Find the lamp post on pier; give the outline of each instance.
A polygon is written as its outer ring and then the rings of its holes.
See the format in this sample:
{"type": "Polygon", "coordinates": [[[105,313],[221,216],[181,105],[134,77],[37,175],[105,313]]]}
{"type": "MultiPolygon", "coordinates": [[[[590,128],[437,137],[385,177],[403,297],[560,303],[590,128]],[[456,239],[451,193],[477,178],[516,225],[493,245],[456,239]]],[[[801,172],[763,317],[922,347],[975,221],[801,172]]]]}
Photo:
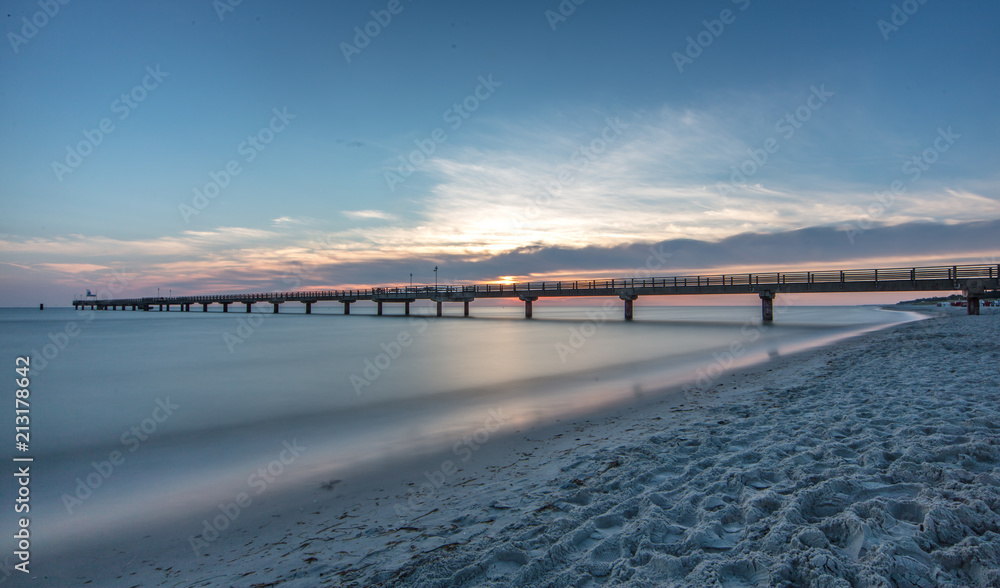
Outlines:
{"type": "Polygon", "coordinates": [[[435,266],[434,270],[435,276],[435,291],[437,291],[438,287],[438,266],[435,266]]]}

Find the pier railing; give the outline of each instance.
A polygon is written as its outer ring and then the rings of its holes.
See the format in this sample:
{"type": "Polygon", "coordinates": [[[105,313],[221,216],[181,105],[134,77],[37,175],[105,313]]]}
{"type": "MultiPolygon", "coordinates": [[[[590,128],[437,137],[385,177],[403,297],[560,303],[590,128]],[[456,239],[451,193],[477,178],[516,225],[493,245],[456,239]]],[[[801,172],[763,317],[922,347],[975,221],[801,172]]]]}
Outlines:
{"type": "Polygon", "coordinates": [[[775,294],[783,292],[889,291],[920,290],[924,291],[973,290],[978,294],[987,289],[1000,289],[1000,264],[981,264],[921,267],[782,272],[758,272],[630,278],[487,283],[463,285],[429,285],[328,290],[238,293],[118,299],[80,299],[72,301],[74,306],[117,307],[137,307],[181,305],[222,303],[225,311],[227,305],[243,303],[249,306],[260,301],[275,304],[275,313],[280,303],[296,301],[307,304],[307,313],[314,302],[337,301],[348,305],[359,300],[371,300],[377,302],[402,302],[408,303],[420,299],[443,301],[469,301],[478,297],[519,297],[528,304],[539,297],[568,296],[621,296],[628,307],[638,295],[756,293],[772,301],[775,294]]]}
{"type": "MultiPolygon", "coordinates": [[[[163,303],[244,302],[260,302],[294,300],[359,298],[363,299],[384,294],[406,295],[412,294],[419,298],[432,297],[437,294],[467,293],[472,294],[514,294],[534,292],[554,293],[558,292],[603,291],[642,288],[679,288],[717,286],[779,286],[789,284],[817,284],[904,281],[985,279],[994,280],[1000,278],[1000,264],[994,265],[966,265],[826,271],[815,271],[744,273],[658,277],[495,283],[460,285],[385,287],[334,290],[239,293],[162,297],[149,297],[114,300],[119,304],[163,303]]],[[[110,303],[110,300],[82,300],[74,300],[75,304],[110,303]]]]}

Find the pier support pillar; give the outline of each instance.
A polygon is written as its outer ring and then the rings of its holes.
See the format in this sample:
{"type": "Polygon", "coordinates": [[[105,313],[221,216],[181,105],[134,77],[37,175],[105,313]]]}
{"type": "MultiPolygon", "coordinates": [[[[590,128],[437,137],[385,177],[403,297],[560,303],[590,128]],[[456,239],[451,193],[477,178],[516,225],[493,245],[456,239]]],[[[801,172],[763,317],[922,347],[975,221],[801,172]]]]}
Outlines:
{"type": "Polygon", "coordinates": [[[633,320],[633,303],[638,297],[637,295],[630,293],[622,293],[618,295],[624,302],[624,320],[629,321],[633,320]]]}
{"type": "Polygon", "coordinates": [[[532,303],[537,300],[537,297],[529,296],[522,296],[518,297],[525,303],[525,319],[531,319],[533,315],[532,310],[532,303]]]}
{"type": "Polygon", "coordinates": [[[163,311],[163,306],[164,305],[160,304],[158,310],[159,311],[163,311]]]}
{"type": "Polygon", "coordinates": [[[126,305],[121,305],[121,310],[124,311],[126,310],[126,305]]]}
{"type": "Polygon", "coordinates": [[[464,317],[468,317],[470,313],[470,301],[465,299],[464,304],[464,317]]]}
{"type": "Polygon", "coordinates": [[[442,309],[443,303],[441,300],[437,300],[436,303],[436,315],[437,317],[441,317],[443,312],[443,307],[442,309]]]}
{"type": "Polygon", "coordinates": [[[312,304],[311,302],[307,302],[305,303],[306,307],[305,312],[307,314],[311,314],[311,308],[312,304]]]}
{"type": "Polygon", "coordinates": [[[279,307],[280,303],[275,302],[274,304],[273,302],[273,314],[278,314],[279,312],[279,307]]]}
{"type": "Polygon", "coordinates": [[[137,305],[132,305],[132,311],[136,311],[137,309],[137,305]]]}
{"type": "Polygon", "coordinates": [[[343,302],[344,306],[344,315],[350,315],[350,306],[351,302],[343,302]]]}
{"type": "Polygon", "coordinates": [[[377,316],[382,316],[383,314],[383,304],[380,300],[377,303],[377,316]]]}
{"type": "Polygon", "coordinates": [[[985,292],[985,287],[979,280],[969,284],[964,288],[962,293],[965,297],[967,302],[967,315],[980,315],[981,297],[985,292]]]}
{"type": "Polygon", "coordinates": [[[209,304],[207,303],[202,303],[203,309],[202,313],[203,312],[207,312],[209,304]]]}
{"type": "Polygon", "coordinates": [[[222,303],[223,313],[227,313],[228,311],[228,306],[232,303],[226,302],[224,302],[222,303]]]}
{"type": "Polygon", "coordinates": [[[245,305],[246,309],[245,310],[246,313],[251,313],[251,311],[252,303],[248,302],[246,302],[245,305]]]}
{"type": "Polygon", "coordinates": [[[761,300],[762,308],[762,321],[766,323],[773,322],[773,303],[775,296],[775,294],[769,291],[764,291],[759,293],[759,296],[761,300]]]}
{"type": "Polygon", "coordinates": [[[404,305],[404,315],[409,317],[410,313],[410,302],[405,302],[404,305]]]}

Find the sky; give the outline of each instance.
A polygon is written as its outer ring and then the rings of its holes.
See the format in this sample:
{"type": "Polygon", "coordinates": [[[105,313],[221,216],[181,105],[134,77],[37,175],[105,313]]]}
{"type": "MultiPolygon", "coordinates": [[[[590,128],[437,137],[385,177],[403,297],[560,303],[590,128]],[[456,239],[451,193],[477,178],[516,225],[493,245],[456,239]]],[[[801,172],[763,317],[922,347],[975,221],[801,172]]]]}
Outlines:
{"type": "Polygon", "coordinates": [[[85,290],[130,296],[338,288],[432,282],[461,283],[782,270],[997,263],[1000,250],[1000,118],[997,114],[1000,4],[991,1],[873,0],[814,3],[750,0],[601,2],[594,0],[476,2],[400,0],[363,2],[155,1],[137,3],[4,0],[0,14],[5,41],[0,58],[0,306],[66,305],[85,290]]]}

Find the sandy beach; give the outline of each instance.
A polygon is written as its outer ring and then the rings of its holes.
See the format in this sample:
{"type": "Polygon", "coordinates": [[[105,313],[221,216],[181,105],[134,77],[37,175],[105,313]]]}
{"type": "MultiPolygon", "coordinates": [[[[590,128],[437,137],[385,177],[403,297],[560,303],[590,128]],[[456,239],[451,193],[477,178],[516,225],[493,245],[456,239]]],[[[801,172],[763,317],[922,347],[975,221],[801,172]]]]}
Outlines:
{"type": "Polygon", "coordinates": [[[829,347],[792,356],[644,399],[614,412],[528,431],[505,430],[502,406],[484,422],[482,433],[463,448],[351,479],[332,480],[305,495],[285,496],[249,510],[197,558],[186,536],[191,526],[178,524],[178,533],[130,540],[110,551],[96,547],[64,558],[38,578],[76,583],[89,579],[101,585],[228,586],[587,586],[995,586],[1000,584],[1000,318],[994,308],[977,317],[964,316],[964,309],[930,308],[935,317],[856,337],[829,347]]]}

